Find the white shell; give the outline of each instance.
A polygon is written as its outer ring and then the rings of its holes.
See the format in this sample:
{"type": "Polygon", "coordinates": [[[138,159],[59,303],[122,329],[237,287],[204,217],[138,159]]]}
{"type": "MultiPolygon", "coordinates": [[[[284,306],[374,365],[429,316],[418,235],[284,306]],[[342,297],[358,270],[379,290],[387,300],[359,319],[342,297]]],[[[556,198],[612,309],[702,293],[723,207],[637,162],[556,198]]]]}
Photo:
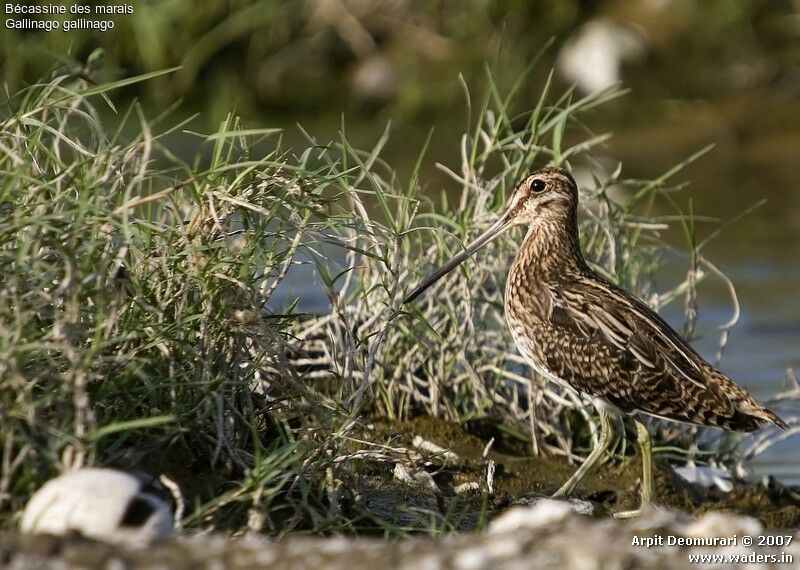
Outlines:
{"type": "Polygon", "coordinates": [[[20,527],[21,531],[27,533],[61,535],[77,532],[86,537],[108,542],[142,546],[170,535],[173,527],[173,518],[169,506],[155,495],[144,491],[142,481],[130,474],[112,469],[96,468],[86,468],[67,473],[49,481],[31,497],[24,511],[20,527]],[[140,508],[138,519],[124,525],[124,517],[131,506],[140,508]]]}
{"type": "Polygon", "coordinates": [[[732,481],[732,475],[727,469],[711,466],[702,465],[700,466],[674,467],[674,472],[687,481],[694,484],[700,485],[706,488],[717,488],[726,493],[730,492],[733,488],[732,481]]]}

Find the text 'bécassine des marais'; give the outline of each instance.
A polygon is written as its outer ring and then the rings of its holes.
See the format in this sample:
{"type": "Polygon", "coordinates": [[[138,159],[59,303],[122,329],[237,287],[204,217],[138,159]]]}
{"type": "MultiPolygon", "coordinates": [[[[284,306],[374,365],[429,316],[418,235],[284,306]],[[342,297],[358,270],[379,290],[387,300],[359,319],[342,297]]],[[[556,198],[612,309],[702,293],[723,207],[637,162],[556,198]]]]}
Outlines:
{"type": "Polygon", "coordinates": [[[81,3],[70,4],[44,4],[33,1],[28,2],[3,3],[6,17],[4,22],[5,28],[10,29],[51,31],[55,30],[68,31],[79,29],[105,31],[114,28],[114,20],[101,18],[109,16],[134,14],[133,4],[114,4],[89,6],[81,3]],[[82,16],[90,16],[94,19],[87,19],[82,16]]]}

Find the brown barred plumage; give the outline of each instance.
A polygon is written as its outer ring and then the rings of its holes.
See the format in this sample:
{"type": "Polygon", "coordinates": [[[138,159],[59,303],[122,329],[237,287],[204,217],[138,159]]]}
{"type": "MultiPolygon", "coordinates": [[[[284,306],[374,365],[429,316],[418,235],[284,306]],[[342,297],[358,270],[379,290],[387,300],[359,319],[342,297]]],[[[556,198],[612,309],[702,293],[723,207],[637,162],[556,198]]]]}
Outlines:
{"type": "Polygon", "coordinates": [[[535,368],[566,383],[579,392],[606,401],[625,412],[639,411],[667,419],[742,431],[753,431],[764,420],[786,428],[783,421],[705,360],[659,316],[642,302],[600,276],[587,265],[579,248],[577,218],[578,192],[573,178],[563,169],[544,169],[530,176],[518,189],[520,208],[549,192],[554,197],[528,217],[529,231],[509,272],[505,295],[506,320],[519,349],[535,368]],[[543,180],[549,189],[537,194],[529,190],[532,179],[543,180]]]}
{"type": "MultiPolygon", "coordinates": [[[[786,429],[786,423],[704,359],[656,313],[639,300],[597,274],[587,264],[580,249],[577,220],[578,192],[574,178],[561,168],[544,168],[530,175],[518,185],[503,215],[496,223],[408,295],[405,302],[409,302],[483,246],[514,225],[527,225],[528,232],[509,271],[505,293],[506,319],[518,348],[532,367],[551,380],[567,386],[593,399],[600,412],[603,430],[601,442],[577,472],[556,494],[568,495],[610,442],[609,410],[617,409],[627,413],[641,412],[665,419],[740,431],[753,431],[764,421],[786,429]]],[[[651,499],[650,444],[646,428],[637,421],[637,432],[643,451],[642,501],[651,499]]]]}

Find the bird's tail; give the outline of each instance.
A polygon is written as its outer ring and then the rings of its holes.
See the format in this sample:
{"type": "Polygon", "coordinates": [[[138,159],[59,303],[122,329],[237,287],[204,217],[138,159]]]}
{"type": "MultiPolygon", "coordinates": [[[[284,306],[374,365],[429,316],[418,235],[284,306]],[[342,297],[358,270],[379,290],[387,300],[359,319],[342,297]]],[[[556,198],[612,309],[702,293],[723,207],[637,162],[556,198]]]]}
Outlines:
{"type": "MultiPolygon", "coordinates": [[[[782,429],[788,429],[788,424],[779,416],[774,412],[764,406],[754,398],[747,393],[745,398],[736,405],[738,411],[757,421],[755,422],[764,421],[769,422],[776,425],[782,429]]],[[[758,429],[757,423],[753,423],[749,430],[758,429]]]]}
{"type": "Polygon", "coordinates": [[[789,428],[789,426],[782,418],[772,411],[766,408],[762,408],[761,412],[762,413],[758,415],[765,420],[770,422],[785,430],[789,428]]]}

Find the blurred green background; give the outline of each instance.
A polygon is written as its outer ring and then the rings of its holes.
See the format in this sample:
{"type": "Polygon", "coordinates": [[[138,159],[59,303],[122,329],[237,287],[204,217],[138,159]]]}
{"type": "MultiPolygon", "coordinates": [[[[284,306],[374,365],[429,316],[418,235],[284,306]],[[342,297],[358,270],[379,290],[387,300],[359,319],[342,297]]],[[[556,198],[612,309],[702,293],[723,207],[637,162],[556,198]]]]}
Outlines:
{"type": "MultiPolygon", "coordinates": [[[[104,59],[93,74],[97,80],[111,79],[179,65],[178,73],[136,86],[118,96],[142,100],[151,116],[182,99],[178,114],[202,113],[197,128],[212,129],[233,109],[251,125],[288,126],[298,122],[322,139],[334,135],[345,118],[350,138],[367,144],[392,120],[395,134],[387,152],[400,164],[413,162],[430,126],[436,126],[430,162],[452,158],[459,146],[454,138],[467,121],[461,75],[474,94],[480,92],[488,65],[501,86],[509,86],[552,39],[523,88],[523,98],[534,102],[551,67],[556,66],[556,93],[578,80],[585,90],[618,79],[632,92],[617,103],[600,108],[591,129],[615,132],[607,154],[622,161],[629,176],[649,176],[712,141],[718,148],[686,175],[705,191],[694,196],[698,212],[730,217],[762,195],[771,202],[749,221],[748,237],[786,246],[800,238],[800,201],[793,163],[800,150],[800,5],[789,0],[614,0],[593,2],[572,0],[371,0],[205,0],[132,0],[133,14],[113,16],[115,27],[107,32],[20,31],[1,28],[0,64],[3,81],[11,92],[55,70],[79,69],[95,49],[103,48],[104,59]]],[[[751,239],[742,239],[740,246],[749,247],[751,239]]]]}
{"type": "MultiPolygon", "coordinates": [[[[580,94],[620,81],[631,93],[596,110],[590,124],[571,128],[614,133],[591,164],[575,165],[579,175],[613,170],[621,160],[625,177],[653,177],[709,143],[717,146],[680,176],[692,183],[676,202],[700,215],[728,220],[763,198],[767,203],[724,232],[709,248],[708,255],[731,277],[739,290],[743,314],[729,346],[722,368],[763,395],[780,388],[785,368],[800,366],[800,302],[800,179],[796,170],[800,149],[800,3],[796,0],[501,0],[260,0],[142,0],[131,2],[134,14],[113,16],[115,27],[109,32],[43,32],[0,29],[0,69],[8,93],[57,71],[89,72],[96,80],[112,79],[180,65],[179,72],[116,93],[120,104],[138,99],[152,117],[182,99],[173,117],[200,113],[191,127],[208,132],[232,110],[244,117],[247,127],[286,127],[288,141],[304,141],[295,126],[297,122],[323,142],[345,125],[350,142],[368,147],[391,120],[394,134],[384,154],[401,173],[414,163],[431,127],[435,128],[424,171],[427,188],[436,193],[447,183],[434,163],[454,164],[468,116],[464,85],[475,96],[486,86],[487,66],[502,87],[508,88],[541,52],[541,58],[524,82],[519,103],[533,105],[552,68],[555,94],[576,83],[580,94]],[[104,58],[90,70],[81,68],[98,47],[104,58]]],[[[707,356],[714,356],[718,327],[732,313],[721,284],[707,284],[702,292],[698,347],[707,356]]],[[[195,138],[175,134],[175,151],[191,156],[195,138]]],[[[717,229],[714,223],[702,222],[696,227],[699,238],[717,229]]],[[[680,231],[666,236],[680,248],[680,231]]],[[[684,271],[686,261],[677,256],[675,271],[684,271]]]]}

